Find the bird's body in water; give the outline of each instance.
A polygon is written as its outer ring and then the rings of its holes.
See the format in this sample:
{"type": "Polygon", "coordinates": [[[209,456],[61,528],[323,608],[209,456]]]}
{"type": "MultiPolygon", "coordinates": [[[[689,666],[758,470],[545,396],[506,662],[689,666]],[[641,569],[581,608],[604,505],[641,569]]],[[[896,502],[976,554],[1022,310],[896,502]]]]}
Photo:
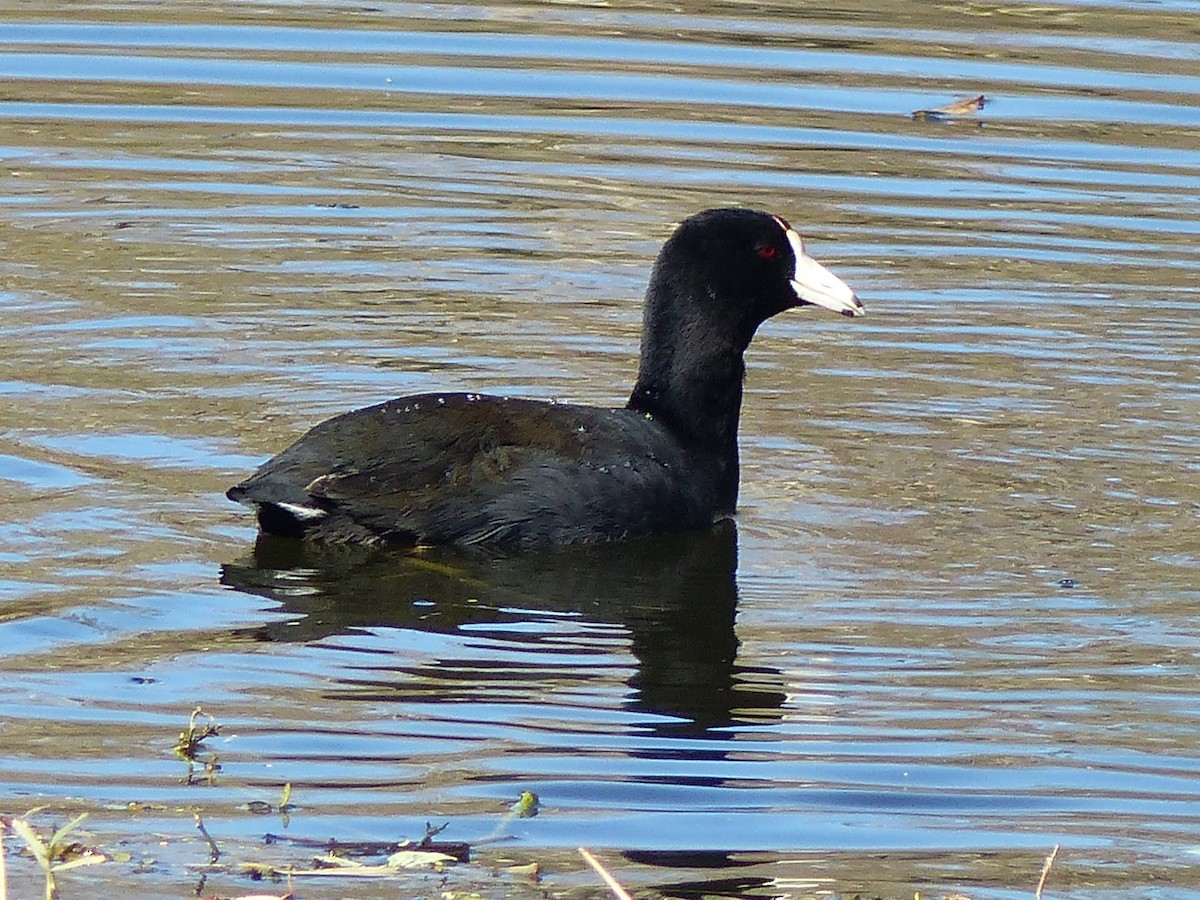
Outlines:
{"type": "Polygon", "coordinates": [[[322,541],[410,545],[487,544],[514,547],[605,541],[703,528],[735,511],[738,488],[737,430],[742,399],[743,355],[761,322],[797,305],[818,305],[852,317],[863,310],[851,289],[805,253],[800,236],[781,218],[748,209],[707,210],[684,221],[659,252],[646,293],[639,372],[627,406],[613,409],[464,393],[435,393],[401,398],[325,420],[228,492],[229,498],[254,506],[264,532],[322,541]]]}

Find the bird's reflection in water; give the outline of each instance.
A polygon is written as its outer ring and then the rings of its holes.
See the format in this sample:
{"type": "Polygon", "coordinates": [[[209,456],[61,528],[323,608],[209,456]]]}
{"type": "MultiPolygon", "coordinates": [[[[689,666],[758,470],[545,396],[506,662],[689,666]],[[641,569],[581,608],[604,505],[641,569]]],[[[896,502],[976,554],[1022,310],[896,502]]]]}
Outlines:
{"type": "Polygon", "coordinates": [[[253,629],[255,638],[274,641],[310,641],[363,629],[386,627],[452,634],[470,625],[511,624],[515,615],[574,614],[587,623],[618,626],[626,632],[637,669],[627,682],[634,689],[630,707],[653,715],[656,734],[694,737],[741,722],[773,720],[783,700],[776,671],[738,666],[735,629],[737,534],[731,521],[708,532],[666,536],[626,543],[567,548],[508,556],[442,548],[412,555],[317,547],[288,539],[260,537],[251,559],[223,567],[223,584],[277,600],[298,619],[253,629]]]}

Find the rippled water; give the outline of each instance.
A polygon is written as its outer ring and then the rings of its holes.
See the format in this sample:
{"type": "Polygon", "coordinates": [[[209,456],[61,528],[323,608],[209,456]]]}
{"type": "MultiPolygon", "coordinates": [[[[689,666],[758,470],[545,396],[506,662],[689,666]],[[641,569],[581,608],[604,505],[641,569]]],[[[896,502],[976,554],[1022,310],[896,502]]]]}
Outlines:
{"type": "MultiPolygon", "coordinates": [[[[485,880],[504,863],[541,862],[547,890],[603,893],[572,848],[592,846],[627,886],[673,896],[1030,895],[1048,849],[1061,843],[1047,895],[1200,897],[1200,3],[1073,3],[604,7],[579,4],[270,4],[14,6],[0,20],[0,695],[0,810],[49,826],[86,810],[87,843],[125,858],[63,876],[71,891],[160,896],[191,891],[209,851],[191,816],[199,811],[225,858],[308,865],[311,850],[262,835],[350,841],[419,838],[430,820],[475,852],[450,880],[298,880],[299,897],[428,895],[480,878],[486,895],[538,893],[518,876],[485,880]],[[620,404],[631,385],[647,267],[672,225],[694,210],[725,203],[769,208],[799,225],[815,254],[857,287],[870,312],[862,321],[798,311],[765,326],[749,355],[739,528],[643,545],[503,559],[436,553],[414,559],[311,553],[284,542],[255,545],[252,521],[221,492],[320,418],[404,393],[446,388],[620,404]],[[192,779],[171,749],[196,704],[220,721],[217,776],[192,779]],[[982,93],[990,102],[974,116],[919,121],[909,114],[982,93]],[[251,813],[291,782],[295,807],[287,822],[251,813]],[[503,818],[522,789],[541,796],[538,818],[503,818]]],[[[38,876],[9,839],[9,878],[24,897],[38,876]]],[[[204,892],[253,893],[240,875],[214,872],[204,892]]]]}

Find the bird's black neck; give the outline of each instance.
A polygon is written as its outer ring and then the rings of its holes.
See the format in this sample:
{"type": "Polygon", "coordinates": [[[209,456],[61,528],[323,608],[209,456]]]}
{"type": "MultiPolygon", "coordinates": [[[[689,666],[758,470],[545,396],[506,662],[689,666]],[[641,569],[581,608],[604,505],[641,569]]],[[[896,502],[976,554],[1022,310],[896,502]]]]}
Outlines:
{"type": "Polygon", "coordinates": [[[718,466],[721,491],[731,510],[736,500],[738,476],[737,433],[740,413],[746,344],[718,324],[696,317],[694,307],[682,316],[682,304],[692,303],[678,284],[664,283],[656,271],[647,295],[638,378],[627,407],[657,418],[689,448],[710,458],[718,466]]]}

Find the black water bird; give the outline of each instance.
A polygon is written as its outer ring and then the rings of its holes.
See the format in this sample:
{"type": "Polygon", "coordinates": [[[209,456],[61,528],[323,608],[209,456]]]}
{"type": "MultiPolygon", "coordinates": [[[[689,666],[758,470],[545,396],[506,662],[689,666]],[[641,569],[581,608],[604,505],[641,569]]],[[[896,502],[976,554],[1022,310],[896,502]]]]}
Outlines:
{"type": "Polygon", "coordinates": [[[757,328],[770,317],[796,306],[816,305],[853,317],[864,311],[851,288],[806,254],[799,234],[781,217],[744,209],[714,209],[687,218],[670,237],[657,257],[646,294],[638,378],[626,407],[611,409],[466,393],[433,393],[400,398],[332,418],[318,425],[226,493],[232,499],[255,507],[263,532],[333,542],[415,545],[488,544],[511,547],[597,542],[705,528],[735,512],[739,478],[737,440],[744,370],[743,356],[757,328]]]}

